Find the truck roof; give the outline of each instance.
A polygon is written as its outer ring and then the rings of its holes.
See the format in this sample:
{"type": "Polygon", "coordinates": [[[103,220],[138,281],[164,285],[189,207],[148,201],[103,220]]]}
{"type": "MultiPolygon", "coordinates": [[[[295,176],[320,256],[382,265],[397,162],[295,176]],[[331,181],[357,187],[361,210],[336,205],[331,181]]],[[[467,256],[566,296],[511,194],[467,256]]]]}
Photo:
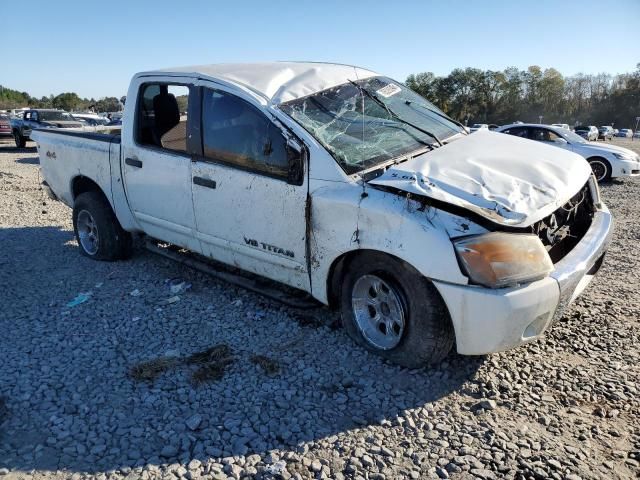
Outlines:
{"type": "Polygon", "coordinates": [[[137,76],[164,73],[172,73],[187,74],[235,85],[247,89],[272,104],[278,104],[306,96],[344,83],[378,75],[375,72],[350,65],[316,62],[293,62],[276,62],[219,64],[179,67],[141,73],[137,76]]]}

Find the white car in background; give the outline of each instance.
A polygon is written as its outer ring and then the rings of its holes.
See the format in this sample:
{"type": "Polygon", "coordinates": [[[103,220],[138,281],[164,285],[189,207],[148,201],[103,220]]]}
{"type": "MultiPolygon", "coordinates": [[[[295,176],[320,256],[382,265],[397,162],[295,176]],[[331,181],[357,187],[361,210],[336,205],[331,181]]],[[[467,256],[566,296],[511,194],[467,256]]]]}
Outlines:
{"type": "Polygon", "coordinates": [[[541,142],[575,152],[584,157],[589,163],[597,180],[601,182],[624,176],[640,176],[640,156],[631,150],[613,145],[599,144],[591,144],[580,136],[565,129],[549,125],[533,124],[514,124],[502,126],[495,131],[541,142]]]}
{"type": "Polygon", "coordinates": [[[470,129],[470,133],[473,133],[479,130],[489,130],[489,125],[487,124],[474,124],[470,129]]]}
{"type": "Polygon", "coordinates": [[[583,125],[575,127],[574,132],[578,135],[586,140],[591,141],[597,141],[599,133],[598,128],[592,125],[588,126],[583,125]]]}
{"type": "Polygon", "coordinates": [[[560,123],[553,123],[552,126],[566,129],[571,131],[571,129],[569,125],[568,124],[560,123]]]}
{"type": "Polygon", "coordinates": [[[110,121],[107,118],[94,113],[72,113],[72,116],[77,120],[82,121],[88,125],[93,127],[106,125],[110,121]]]}

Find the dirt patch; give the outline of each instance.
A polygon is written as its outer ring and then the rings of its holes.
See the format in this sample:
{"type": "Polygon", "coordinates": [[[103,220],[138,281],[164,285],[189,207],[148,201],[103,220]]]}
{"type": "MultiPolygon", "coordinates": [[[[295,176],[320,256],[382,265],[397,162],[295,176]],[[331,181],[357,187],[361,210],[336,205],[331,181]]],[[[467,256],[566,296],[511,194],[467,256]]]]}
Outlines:
{"type": "Polygon", "coordinates": [[[278,362],[270,358],[263,355],[255,355],[251,357],[251,362],[261,367],[268,376],[274,376],[280,372],[280,366],[278,362]]]}
{"type": "Polygon", "coordinates": [[[192,384],[199,385],[205,383],[222,379],[228,366],[233,362],[232,351],[227,345],[222,344],[210,348],[200,352],[195,353],[186,358],[185,362],[189,365],[198,365],[198,367],[191,377],[192,384]]]}
{"type": "Polygon", "coordinates": [[[139,363],[130,368],[128,373],[130,378],[137,381],[147,381],[152,382],[158,378],[161,374],[173,369],[187,367],[197,367],[191,374],[191,382],[196,385],[219,380],[223,378],[227,367],[233,362],[232,351],[228,345],[220,344],[198,352],[185,356],[166,356],[157,358],[139,363]]]}
{"type": "Polygon", "coordinates": [[[181,361],[180,358],[174,357],[162,357],[154,359],[148,361],[142,362],[132,367],[129,371],[129,376],[136,381],[154,381],[159,376],[170,369],[180,365],[181,361]]]}

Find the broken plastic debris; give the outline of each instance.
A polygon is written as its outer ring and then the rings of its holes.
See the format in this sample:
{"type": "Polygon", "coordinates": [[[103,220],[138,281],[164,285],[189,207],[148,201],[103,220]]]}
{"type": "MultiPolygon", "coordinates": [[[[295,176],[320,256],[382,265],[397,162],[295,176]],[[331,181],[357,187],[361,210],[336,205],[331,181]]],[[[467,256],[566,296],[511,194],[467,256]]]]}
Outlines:
{"type": "Polygon", "coordinates": [[[134,290],[130,292],[130,295],[136,297],[141,295],[141,293],[138,289],[134,289],[134,290]]]}
{"type": "Polygon", "coordinates": [[[169,279],[168,282],[171,293],[175,295],[183,292],[191,288],[191,284],[179,278],[169,279]]]}
{"type": "Polygon", "coordinates": [[[91,292],[82,293],[81,291],[74,299],[67,303],[67,308],[72,308],[85,302],[91,297],[91,292]]]}
{"type": "Polygon", "coordinates": [[[180,301],[180,297],[176,295],[162,300],[157,303],[160,305],[166,305],[175,303],[179,301],[180,301]]]}

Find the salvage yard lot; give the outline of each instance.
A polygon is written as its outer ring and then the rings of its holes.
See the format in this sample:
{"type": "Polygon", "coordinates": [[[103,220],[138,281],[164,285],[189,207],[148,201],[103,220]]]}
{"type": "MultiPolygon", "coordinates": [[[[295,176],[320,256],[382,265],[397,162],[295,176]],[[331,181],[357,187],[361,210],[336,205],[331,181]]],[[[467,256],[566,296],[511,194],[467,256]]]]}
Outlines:
{"type": "MultiPolygon", "coordinates": [[[[390,365],[360,349],[336,325],[338,317],[326,309],[296,310],[218,281],[141,249],[128,262],[100,263],[80,256],[72,232],[70,209],[47,199],[39,186],[38,158],[34,148],[17,149],[7,142],[0,145],[0,282],[2,286],[0,323],[0,478],[227,478],[344,478],[633,478],[639,474],[640,450],[640,179],[629,179],[602,186],[602,193],[616,220],[615,238],[600,274],[545,339],[515,350],[486,357],[450,356],[438,366],[412,371],[390,365]],[[169,288],[184,281],[191,289],[169,288]]],[[[617,139],[612,142],[640,151],[640,141],[617,139]]]]}

